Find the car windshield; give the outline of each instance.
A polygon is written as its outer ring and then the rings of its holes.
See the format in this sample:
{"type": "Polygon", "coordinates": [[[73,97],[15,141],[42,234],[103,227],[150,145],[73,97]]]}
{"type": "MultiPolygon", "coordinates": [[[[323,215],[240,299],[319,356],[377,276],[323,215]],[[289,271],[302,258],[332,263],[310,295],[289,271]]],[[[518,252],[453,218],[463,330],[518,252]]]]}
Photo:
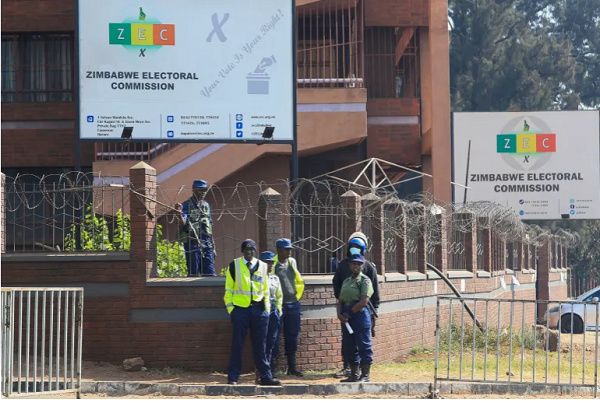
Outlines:
{"type": "Polygon", "coordinates": [[[589,300],[590,300],[595,297],[600,297],[600,287],[597,288],[586,292],[582,294],[576,298],[575,299],[579,300],[583,300],[585,295],[587,295],[587,298],[584,299],[589,300]]]}

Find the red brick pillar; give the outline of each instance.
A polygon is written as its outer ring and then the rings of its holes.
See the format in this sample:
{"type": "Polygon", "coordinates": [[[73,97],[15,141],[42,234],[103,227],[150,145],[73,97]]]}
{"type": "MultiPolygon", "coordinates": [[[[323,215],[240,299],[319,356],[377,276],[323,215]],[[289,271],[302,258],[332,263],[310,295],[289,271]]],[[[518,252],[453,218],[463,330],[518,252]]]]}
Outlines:
{"type": "Polygon", "coordinates": [[[524,268],[524,244],[521,242],[517,242],[517,266],[516,270],[518,270],[522,271],[524,268]]]}
{"type": "Polygon", "coordinates": [[[360,197],[356,192],[350,190],[340,196],[342,206],[344,215],[344,221],[343,225],[344,231],[344,243],[346,242],[352,233],[359,231],[360,225],[361,208],[360,197]]]}
{"type": "Polygon", "coordinates": [[[6,250],[6,215],[5,184],[6,178],[4,173],[0,173],[0,234],[0,253],[4,253],[6,250]]]}
{"type": "Polygon", "coordinates": [[[499,270],[506,270],[507,266],[507,245],[506,241],[501,239],[499,243],[499,248],[500,266],[499,270]]]}
{"type": "Polygon", "coordinates": [[[374,194],[370,193],[360,198],[361,206],[361,211],[363,219],[361,227],[366,235],[370,235],[369,240],[372,245],[370,251],[371,261],[376,264],[378,275],[385,276],[384,240],[383,232],[384,224],[383,204],[380,197],[374,194]],[[364,220],[367,216],[369,220],[364,220]],[[369,224],[369,228],[365,227],[369,224]]]}
{"type": "Polygon", "coordinates": [[[258,246],[260,251],[270,250],[275,251],[275,241],[283,236],[282,207],[282,195],[272,188],[269,188],[259,194],[259,200],[258,205],[259,217],[258,246]]]}
{"type": "Polygon", "coordinates": [[[382,234],[386,237],[384,240],[384,244],[393,245],[395,242],[395,255],[396,259],[394,262],[390,262],[393,267],[386,267],[387,271],[390,272],[395,269],[399,273],[406,273],[406,259],[407,259],[403,236],[405,233],[406,227],[406,223],[402,208],[402,205],[399,199],[395,198],[386,201],[383,205],[383,210],[385,215],[384,219],[390,218],[394,220],[394,224],[387,222],[385,227],[390,229],[382,234]]]}
{"type": "MultiPolygon", "coordinates": [[[[426,267],[427,259],[427,241],[426,232],[426,228],[419,228],[419,237],[417,241],[417,253],[418,271],[421,273],[426,274],[427,266],[426,267]]],[[[422,215],[426,214],[424,207],[415,207],[412,214],[422,215]]],[[[417,222],[421,223],[421,226],[425,226],[425,220],[422,219],[417,222]]]]}
{"type": "Polygon", "coordinates": [[[458,215],[458,219],[462,221],[463,226],[467,231],[465,234],[465,248],[466,262],[467,270],[471,272],[476,276],[477,270],[477,240],[476,236],[477,232],[477,227],[475,221],[475,216],[471,213],[462,213],[458,215]]]}
{"type": "MultiPolygon", "coordinates": [[[[551,263],[551,243],[546,243],[538,248],[538,252],[539,264],[537,274],[537,282],[536,286],[538,287],[537,294],[539,300],[550,300],[549,282],[551,263]]],[[[547,304],[538,304],[538,319],[542,320],[546,312],[547,304]]]]}
{"type": "Polygon", "coordinates": [[[488,219],[484,217],[480,217],[478,220],[478,226],[481,226],[483,229],[477,233],[482,236],[483,239],[478,241],[483,244],[483,267],[479,267],[478,270],[486,271],[490,273],[492,272],[492,232],[488,226],[488,219]]]}
{"type": "Polygon", "coordinates": [[[136,273],[143,274],[145,278],[157,276],[156,253],[156,194],[156,170],[152,167],[142,161],[130,168],[130,200],[131,222],[131,239],[130,262],[136,273]]]}
{"type": "Polygon", "coordinates": [[[399,273],[406,274],[408,268],[407,249],[406,244],[407,226],[405,213],[403,210],[399,219],[397,219],[396,229],[397,229],[399,233],[396,238],[397,240],[397,250],[396,254],[397,260],[397,264],[399,273]]]}
{"type": "Polygon", "coordinates": [[[448,273],[448,246],[447,242],[448,238],[448,220],[446,216],[442,214],[437,214],[435,217],[438,223],[440,230],[441,243],[435,247],[435,258],[438,265],[437,268],[444,273],[448,273]]]}

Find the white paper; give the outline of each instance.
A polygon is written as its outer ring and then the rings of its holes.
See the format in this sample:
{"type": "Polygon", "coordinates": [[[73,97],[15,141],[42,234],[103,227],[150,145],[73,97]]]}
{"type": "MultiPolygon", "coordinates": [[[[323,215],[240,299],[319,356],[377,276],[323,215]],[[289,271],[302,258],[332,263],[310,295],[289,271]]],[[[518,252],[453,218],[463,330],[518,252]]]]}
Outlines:
{"type": "Polygon", "coordinates": [[[520,283],[517,279],[516,276],[512,275],[511,278],[512,276],[512,284],[516,285],[520,285],[520,283]]]}
{"type": "Polygon", "coordinates": [[[354,333],[352,328],[351,327],[347,321],[345,324],[345,325],[349,333],[352,334],[354,333]]]}
{"type": "Polygon", "coordinates": [[[500,278],[500,282],[501,288],[502,288],[506,290],[507,286],[506,288],[506,283],[504,279],[505,278],[500,278]]]}
{"type": "Polygon", "coordinates": [[[466,288],[466,283],[464,279],[461,279],[460,286],[460,290],[461,292],[465,292],[466,288]]]}
{"type": "Polygon", "coordinates": [[[438,281],[436,280],[433,285],[434,287],[433,293],[436,294],[437,294],[438,290],[438,281]]]}

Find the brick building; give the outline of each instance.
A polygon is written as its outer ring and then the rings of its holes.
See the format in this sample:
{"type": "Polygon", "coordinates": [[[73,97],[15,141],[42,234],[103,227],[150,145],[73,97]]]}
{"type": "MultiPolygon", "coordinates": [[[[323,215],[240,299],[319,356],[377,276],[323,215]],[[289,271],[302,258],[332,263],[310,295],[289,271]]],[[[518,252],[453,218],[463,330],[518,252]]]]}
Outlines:
{"type": "MultiPolygon", "coordinates": [[[[301,177],[311,177],[369,157],[378,157],[397,164],[421,168],[434,176],[424,181],[424,190],[432,191],[439,199],[450,200],[450,126],[447,6],[445,1],[381,0],[297,0],[297,23],[298,131],[301,177]]],[[[8,175],[30,172],[39,174],[73,170],[79,158],[82,169],[102,172],[104,176],[124,176],[136,160],[145,160],[157,169],[158,181],[166,187],[177,187],[195,177],[194,172],[208,172],[205,178],[211,183],[219,183],[244,168],[251,168],[257,181],[269,173],[260,170],[260,160],[277,155],[286,156],[277,160],[279,177],[288,178],[290,146],[267,145],[260,147],[237,145],[216,146],[207,144],[168,145],[164,144],[79,144],[76,140],[75,4],[75,0],[59,0],[50,4],[40,0],[7,0],[2,3],[2,170],[8,175]]]]}
{"type": "MultiPolygon", "coordinates": [[[[438,0],[297,0],[297,100],[300,177],[310,178],[372,156],[432,173],[433,179],[423,179],[423,188],[442,200],[450,201],[450,119],[447,2],[438,0]]],[[[2,6],[2,172],[13,177],[18,173],[42,174],[72,171],[79,157],[82,167],[107,177],[129,177],[132,188],[145,195],[156,195],[156,186],[174,190],[196,178],[199,171],[208,182],[224,186],[261,181],[271,182],[289,177],[290,147],[286,145],[192,144],[83,143],[78,149],[75,119],[75,0],[4,0],[2,6]]],[[[228,363],[230,324],[222,302],[224,279],[159,279],[152,275],[156,265],[154,244],[156,205],[130,196],[131,247],[129,252],[93,253],[2,253],[2,285],[82,286],[85,290],[84,327],[84,359],[116,361],[141,355],[150,366],[176,366],[223,370],[228,363]]],[[[374,253],[381,281],[382,310],[374,349],[377,362],[390,362],[408,353],[413,346],[432,344],[435,321],[435,295],[450,294],[449,289],[424,266],[428,258],[425,242],[418,241],[413,264],[400,252],[391,264],[380,246],[374,253]]],[[[333,368],[339,365],[340,337],[331,284],[331,275],[307,275],[298,363],[305,369],[333,368]]],[[[452,282],[467,293],[499,298],[511,295],[499,285],[502,278],[509,284],[512,274],[507,267],[503,244],[497,248],[489,234],[482,236],[483,260],[471,257],[464,268],[452,272],[452,282]]],[[[561,299],[567,296],[562,274],[566,262],[543,260],[545,298],[561,299]]],[[[531,264],[514,273],[521,285],[516,288],[516,298],[535,299],[535,269],[531,264]]],[[[271,246],[275,237],[287,235],[288,225],[265,227],[258,223],[258,244],[271,246]]],[[[442,246],[434,251],[444,272],[450,271],[442,246]]],[[[372,227],[370,236],[382,246],[385,238],[380,227],[372,227]]],[[[351,222],[342,238],[361,228],[351,222]]],[[[389,172],[400,179],[401,172],[389,172]]]]}

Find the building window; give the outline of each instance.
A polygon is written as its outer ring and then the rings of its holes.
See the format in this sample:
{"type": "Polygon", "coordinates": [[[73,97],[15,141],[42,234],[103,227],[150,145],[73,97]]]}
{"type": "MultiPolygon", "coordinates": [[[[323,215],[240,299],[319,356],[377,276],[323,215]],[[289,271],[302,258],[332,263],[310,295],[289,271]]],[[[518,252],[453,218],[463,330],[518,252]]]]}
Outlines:
{"type": "Polygon", "coordinates": [[[349,0],[341,2],[333,1],[309,2],[297,7],[297,72],[298,86],[302,88],[325,87],[339,87],[354,88],[363,86],[363,35],[364,29],[363,2],[358,0],[349,0]]]}
{"type": "Polygon", "coordinates": [[[2,57],[2,102],[73,102],[74,62],[74,43],[73,34],[31,34],[2,34],[2,57]]]}
{"type": "Polygon", "coordinates": [[[365,30],[365,79],[369,98],[418,98],[420,81],[419,66],[419,34],[418,29],[411,27],[370,27],[365,30]]]}

